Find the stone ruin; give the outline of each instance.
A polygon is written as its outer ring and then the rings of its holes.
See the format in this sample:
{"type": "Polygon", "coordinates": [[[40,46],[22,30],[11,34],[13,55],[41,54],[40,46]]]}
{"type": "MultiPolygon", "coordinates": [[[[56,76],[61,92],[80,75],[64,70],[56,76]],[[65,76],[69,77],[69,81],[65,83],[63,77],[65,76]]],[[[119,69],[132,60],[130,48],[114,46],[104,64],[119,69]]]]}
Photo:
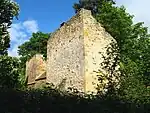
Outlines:
{"type": "Polygon", "coordinates": [[[29,61],[26,62],[26,75],[28,87],[33,87],[37,88],[41,86],[43,84],[45,84],[46,80],[46,62],[44,60],[42,55],[38,54],[36,54],[36,55],[32,57],[29,61]]]}
{"type": "Polygon", "coordinates": [[[56,86],[60,86],[66,89],[69,87],[73,87],[78,89],[79,91],[86,92],[96,92],[96,87],[98,83],[97,73],[94,72],[96,71],[101,67],[100,64],[103,60],[101,53],[100,55],[101,52],[106,53],[106,47],[109,46],[112,41],[116,42],[115,41],[113,37],[107,33],[100,23],[98,23],[89,10],[88,10],[83,9],[74,16],[68,21],[64,23],[61,27],[54,32],[51,37],[48,41],[47,50],[47,61],[45,62],[41,56],[42,55],[37,55],[32,58],[28,63],[27,61],[27,69],[26,74],[28,78],[28,85],[30,86],[39,87],[40,84],[47,83],[52,83],[56,86]]]}

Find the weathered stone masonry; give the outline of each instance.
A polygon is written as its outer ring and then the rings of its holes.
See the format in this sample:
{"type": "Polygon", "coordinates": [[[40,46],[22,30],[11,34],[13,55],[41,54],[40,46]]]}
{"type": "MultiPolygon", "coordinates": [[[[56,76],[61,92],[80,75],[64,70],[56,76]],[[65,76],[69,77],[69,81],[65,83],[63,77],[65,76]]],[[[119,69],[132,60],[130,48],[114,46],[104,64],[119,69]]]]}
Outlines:
{"type": "Polygon", "coordinates": [[[58,85],[64,80],[65,80],[66,84],[65,88],[69,87],[69,86],[78,88],[80,91],[84,91],[84,47],[83,27],[83,15],[80,13],[73,17],[67,22],[59,29],[55,32],[49,40],[48,42],[47,51],[47,82],[53,83],[54,85],[58,85]]]}
{"type": "Polygon", "coordinates": [[[96,87],[98,82],[97,77],[97,73],[94,72],[101,68],[101,67],[100,63],[103,61],[102,56],[100,53],[103,52],[105,56],[106,48],[112,41],[115,41],[95,19],[91,14],[92,13],[88,10],[82,9],[79,13],[74,16],[68,21],[64,23],[64,25],[54,32],[48,41],[47,50],[47,59],[46,70],[46,79],[45,79],[47,83],[53,83],[54,85],[63,87],[65,89],[69,88],[67,87],[72,87],[76,88],[80,91],[87,92],[96,92],[96,87]],[[62,84],[63,81],[63,86],[62,84]]]}
{"type": "Polygon", "coordinates": [[[42,85],[43,84],[45,84],[46,80],[45,82],[46,78],[46,62],[44,60],[42,55],[38,54],[36,54],[36,55],[32,57],[29,61],[26,62],[26,78],[28,78],[27,81],[29,87],[34,87],[36,88],[42,85]]]}
{"type": "Polygon", "coordinates": [[[51,82],[55,84],[56,85],[60,84],[63,79],[65,79],[66,84],[65,84],[64,88],[71,87],[69,86],[74,87],[81,91],[87,92],[90,91],[94,91],[95,93],[95,88],[97,84],[98,83],[96,73],[93,71],[97,71],[100,67],[100,64],[103,60],[101,54],[98,53],[103,52],[105,53],[106,49],[105,47],[106,47],[110,44],[112,40],[114,40],[105,30],[95,19],[88,10],[82,9],[78,14],[73,17],[54,33],[50,39],[49,38],[48,44],[47,57],[48,55],[47,64],[47,82],[51,82]]]}

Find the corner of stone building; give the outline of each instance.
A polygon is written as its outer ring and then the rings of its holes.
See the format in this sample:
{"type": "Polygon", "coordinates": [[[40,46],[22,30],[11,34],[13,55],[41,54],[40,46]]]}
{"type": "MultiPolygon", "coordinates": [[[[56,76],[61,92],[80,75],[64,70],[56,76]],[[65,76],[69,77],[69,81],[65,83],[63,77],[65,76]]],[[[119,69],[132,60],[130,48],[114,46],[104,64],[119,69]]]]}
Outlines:
{"type": "MultiPolygon", "coordinates": [[[[83,86],[84,88],[84,92],[92,91],[95,92],[95,88],[93,85],[93,81],[95,85],[96,84],[98,83],[97,78],[95,75],[94,71],[99,69],[99,63],[101,63],[101,55],[99,55],[99,52],[104,52],[105,50],[104,48],[110,43],[113,38],[107,33],[100,23],[97,22],[97,21],[92,15],[91,11],[82,8],[78,13],[69,20],[66,22],[58,29],[53,33],[52,33],[51,37],[48,41],[47,46],[47,65],[46,69],[47,73],[47,77],[46,82],[48,83],[52,83],[59,84],[63,79],[65,74],[65,78],[67,76],[71,78],[74,84],[76,84],[81,90],[83,86]],[[70,71],[71,70],[76,71],[77,74],[78,72],[78,75],[83,75],[81,76],[83,77],[74,75],[68,71],[68,67],[70,71]],[[73,63],[77,63],[78,67],[82,68],[82,72],[81,70],[75,70],[75,65],[73,65],[73,63]],[[69,53],[75,53],[79,55],[73,55],[69,53]],[[67,68],[66,62],[70,64],[67,68]],[[70,60],[69,62],[70,58],[68,57],[75,58],[70,60]],[[78,62],[75,62],[76,59],[78,62]],[[79,80],[79,79],[83,79],[84,80],[79,80]],[[61,60],[59,59],[63,59],[63,61],[61,60]],[[67,54],[69,55],[64,55],[67,54]],[[75,83],[78,82],[77,84],[75,83]]],[[[72,84],[68,79],[67,81],[68,85],[72,84]]]]}
{"type": "Polygon", "coordinates": [[[86,16],[87,17],[91,15],[92,15],[91,10],[86,10],[88,9],[81,8],[81,10],[79,12],[80,14],[86,16]]]}
{"type": "Polygon", "coordinates": [[[101,54],[98,53],[102,52],[105,56],[106,47],[113,41],[111,40],[115,41],[115,40],[103,27],[93,16],[90,10],[82,9],[81,9],[80,13],[82,16],[83,23],[83,27],[84,45],[84,49],[85,57],[84,55],[85,61],[85,80],[85,91],[86,93],[97,92],[96,88],[98,83],[99,83],[98,80],[97,73],[94,72],[98,70],[99,70],[100,66],[101,61],[102,63],[102,58],[101,54]]]}

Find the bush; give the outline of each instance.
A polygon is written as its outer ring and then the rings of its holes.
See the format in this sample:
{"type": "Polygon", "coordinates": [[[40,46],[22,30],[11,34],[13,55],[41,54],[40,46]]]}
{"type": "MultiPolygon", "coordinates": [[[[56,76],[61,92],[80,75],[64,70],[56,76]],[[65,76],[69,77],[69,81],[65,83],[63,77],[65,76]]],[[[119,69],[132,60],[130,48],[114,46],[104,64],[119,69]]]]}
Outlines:
{"type": "Polygon", "coordinates": [[[0,86],[1,86],[5,87],[3,86],[10,88],[14,88],[18,87],[19,83],[18,76],[19,78],[19,62],[17,58],[12,57],[3,55],[4,56],[0,56],[0,86]]]}
{"type": "Polygon", "coordinates": [[[40,89],[32,90],[21,91],[19,90],[5,89],[1,88],[0,93],[0,107],[1,105],[0,112],[3,113],[147,113],[150,109],[149,105],[147,104],[140,105],[128,102],[122,101],[117,97],[106,96],[101,96],[85,95],[83,96],[70,93],[61,92],[57,90],[51,88],[47,89],[43,89],[39,90],[40,89]]]}

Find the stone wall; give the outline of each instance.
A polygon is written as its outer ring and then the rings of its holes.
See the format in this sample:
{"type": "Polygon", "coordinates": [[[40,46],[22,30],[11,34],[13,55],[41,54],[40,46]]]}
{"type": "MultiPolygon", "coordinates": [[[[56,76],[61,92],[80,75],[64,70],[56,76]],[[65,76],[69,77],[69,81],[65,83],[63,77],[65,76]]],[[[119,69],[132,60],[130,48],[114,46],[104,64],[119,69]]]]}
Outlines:
{"type": "Polygon", "coordinates": [[[81,91],[84,91],[84,47],[83,27],[83,19],[82,14],[79,13],[73,17],[67,22],[59,29],[54,33],[52,35],[48,42],[47,57],[47,82],[52,83],[57,86],[59,86],[62,84],[64,84],[63,88],[67,89],[68,87],[72,87],[76,88],[81,91]]]}
{"type": "Polygon", "coordinates": [[[39,54],[37,54],[31,58],[26,64],[26,77],[28,78],[27,82],[29,86],[34,87],[34,86],[38,86],[37,84],[40,80],[44,81],[42,80],[46,78],[46,63],[43,59],[43,56],[39,54]]]}
{"type": "MultiPolygon", "coordinates": [[[[103,54],[106,58],[107,56],[106,51],[108,46],[113,42],[111,41],[115,42],[115,41],[112,36],[108,34],[105,30],[100,23],[97,22],[95,18],[91,15],[91,12],[87,10],[83,10],[83,20],[84,28],[83,26],[84,32],[84,49],[85,57],[84,55],[85,65],[85,92],[95,92],[96,90],[97,84],[99,83],[98,80],[97,73],[99,69],[103,69],[101,67],[101,63],[105,60],[102,57],[103,54]]],[[[104,74],[105,72],[105,70],[101,70],[103,71],[104,74]]],[[[107,81],[103,81],[106,82],[107,84],[107,81]]]]}
{"type": "Polygon", "coordinates": [[[94,72],[101,68],[100,64],[103,61],[102,56],[100,53],[103,52],[106,57],[106,47],[113,41],[115,41],[105,30],[95,19],[88,10],[82,9],[79,13],[74,16],[52,35],[48,42],[47,58],[47,82],[52,83],[57,86],[63,82],[65,82],[64,88],[70,87],[74,87],[81,91],[88,92],[94,92],[96,91],[96,87],[98,83],[97,73],[94,72]]]}

